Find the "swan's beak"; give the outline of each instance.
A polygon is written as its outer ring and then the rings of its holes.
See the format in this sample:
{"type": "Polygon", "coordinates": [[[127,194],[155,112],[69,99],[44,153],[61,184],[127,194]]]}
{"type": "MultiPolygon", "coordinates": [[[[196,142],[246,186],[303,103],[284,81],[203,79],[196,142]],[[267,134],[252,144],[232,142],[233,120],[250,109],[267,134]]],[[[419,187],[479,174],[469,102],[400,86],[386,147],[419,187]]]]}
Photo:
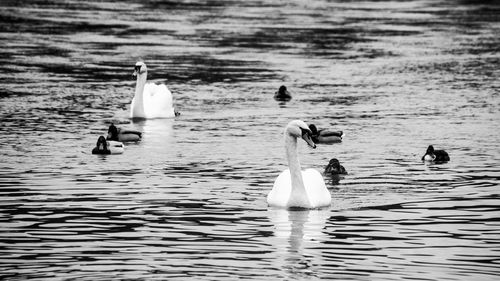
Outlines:
{"type": "Polygon", "coordinates": [[[134,71],[132,75],[135,77],[136,76],[139,74],[141,66],[136,65],[134,68],[134,71]]]}
{"type": "Polygon", "coordinates": [[[312,132],[309,130],[302,129],[302,138],[308,145],[314,149],[316,148],[316,144],[313,142],[312,137],[312,132]]]}

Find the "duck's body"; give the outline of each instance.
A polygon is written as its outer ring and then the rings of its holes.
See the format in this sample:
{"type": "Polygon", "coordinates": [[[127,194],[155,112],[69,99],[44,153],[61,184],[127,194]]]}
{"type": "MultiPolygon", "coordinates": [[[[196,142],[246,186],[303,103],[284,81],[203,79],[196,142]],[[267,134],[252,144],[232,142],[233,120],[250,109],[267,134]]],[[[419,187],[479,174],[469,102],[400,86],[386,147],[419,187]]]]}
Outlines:
{"type": "Polygon", "coordinates": [[[289,101],[293,98],[287,90],[286,86],[282,85],[276,93],[275,91],[274,98],[275,100],[282,101],[289,101]]]}
{"type": "Polygon", "coordinates": [[[118,128],[112,123],[109,127],[108,131],[107,140],[117,141],[122,142],[136,142],[141,140],[142,136],[142,132],[137,131],[133,130],[126,130],[119,128],[118,128]]]}
{"type": "Polygon", "coordinates": [[[174,118],[177,114],[173,106],[172,95],[165,84],[147,83],[147,66],[142,62],[136,62],[134,75],[137,75],[137,80],[134,99],[132,98],[130,116],[132,118],[149,119],[156,118],[174,118]]]}
{"type": "Polygon", "coordinates": [[[123,143],[115,141],[108,141],[103,137],[105,136],[100,136],[97,141],[96,146],[92,151],[92,154],[120,154],[124,152],[124,147],[123,143]]]}
{"type": "Polygon", "coordinates": [[[308,126],[311,129],[312,133],[312,140],[316,143],[326,144],[337,143],[342,142],[343,131],[329,131],[324,129],[320,130],[318,130],[314,124],[312,124],[308,126]]]}
{"type": "Polygon", "coordinates": [[[112,155],[113,154],[122,154],[124,151],[124,145],[122,142],[114,141],[107,141],[108,143],[108,147],[112,155]]]}
{"type": "Polygon", "coordinates": [[[339,160],[335,158],[332,158],[329,162],[327,166],[325,168],[325,172],[324,170],[325,175],[331,175],[329,176],[340,175],[344,175],[348,174],[344,167],[340,164],[339,160]]]}
{"type": "Polygon", "coordinates": [[[279,175],[275,181],[272,189],[267,197],[268,206],[286,208],[304,208],[308,209],[325,207],[331,205],[331,196],[320,173],[313,169],[309,169],[302,171],[297,153],[297,138],[300,137],[306,141],[312,148],[316,147],[311,138],[311,133],[305,122],[296,120],[289,123],[285,130],[284,134],[286,151],[289,168],[285,170],[279,175]]]}
{"type": "Polygon", "coordinates": [[[435,150],[433,146],[431,145],[428,146],[426,153],[421,157],[422,161],[433,162],[445,162],[450,160],[450,158],[447,152],[443,150],[435,150]]]}
{"type": "Polygon", "coordinates": [[[330,183],[335,185],[339,183],[341,179],[343,179],[345,175],[349,174],[336,158],[332,158],[329,162],[327,166],[325,168],[324,175],[330,179],[330,183]]]}

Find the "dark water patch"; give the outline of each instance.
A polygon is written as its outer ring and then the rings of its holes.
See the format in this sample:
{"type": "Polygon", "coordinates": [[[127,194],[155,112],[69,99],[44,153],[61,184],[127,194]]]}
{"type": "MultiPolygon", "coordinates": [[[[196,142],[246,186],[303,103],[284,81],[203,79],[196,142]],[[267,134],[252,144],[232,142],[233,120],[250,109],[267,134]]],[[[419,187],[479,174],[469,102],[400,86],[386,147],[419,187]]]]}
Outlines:
{"type": "MultiPolygon", "coordinates": [[[[460,6],[450,6],[450,2],[444,2],[437,4],[435,8],[430,10],[425,8],[409,11],[411,13],[432,15],[439,19],[432,25],[433,29],[448,28],[452,27],[468,29],[482,29],[484,24],[494,22],[500,22],[500,4],[496,3],[483,3],[483,1],[476,1],[475,5],[471,3],[469,4],[460,6]]],[[[405,21],[405,19],[401,19],[400,20],[405,21]]]]}
{"type": "MultiPolygon", "coordinates": [[[[481,36],[473,41],[467,40],[463,40],[462,42],[458,42],[459,46],[449,49],[448,53],[456,55],[470,54],[475,55],[489,55],[494,54],[500,52],[500,39],[496,35],[492,35],[489,37],[485,37],[481,36]]],[[[498,58],[484,58],[487,60],[495,60],[498,58]]],[[[488,64],[485,65],[488,66],[488,64]]]]}
{"type": "Polygon", "coordinates": [[[204,11],[209,10],[215,10],[224,9],[227,7],[256,7],[261,8],[283,6],[278,4],[273,3],[269,3],[266,1],[253,0],[249,1],[225,0],[216,0],[188,1],[184,0],[180,1],[171,1],[156,0],[152,1],[148,1],[145,3],[142,2],[145,8],[154,10],[158,9],[169,10],[187,10],[191,11],[195,10],[200,10],[204,11]]]}
{"type": "Polygon", "coordinates": [[[32,18],[28,15],[16,14],[8,14],[4,10],[0,16],[0,32],[11,33],[30,33],[48,35],[71,35],[78,33],[89,32],[103,34],[105,35],[116,34],[118,30],[121,30],[129,27],[129,25],[123,24],[100,23],[81,21],[57,21],[52,19],[32,18]]]}
{"type": "Polygon", "coordinates": [[[229,180],[252,179],[260,176],[257,174],[253,177],[248,175],[248,171],[252,171],[253,167],[249,166],[230,166],[226,165],[224,160],[224,162],[194,162],[189,164],[185,166],[171,166],[164,169],[166,175],[174,177],[186,177],[188,178],[196,175],[202,178],[214,178],[218,179],[229,180]]]}
{"type": "Polygon", "coordinates": [[[36,31],[35,26],[40,26],[46,21],[39,19],[35,19],[19,16],[21,15],[14,15],[4,10],[0,12],[0,21],[1,25],[0,30],[2,32],[27,32],[27,30],[36,31]]]}
{"type": "Polygon", "coordinates": [[[328,103],[331,105],[343,105],[348,106],[360,103],[361,102],[367,101],[367,97],[365,96],[341,96],[337,93],[333,94],[332,92],[332,94],[328,96],[324,96],[312,99],[304,99],[301,101],[307,102],[314,103],[312,104],[321,103],[328,103]]]}
{"type": "Polygon", "coordinates": [[[302,88],[310,89],[321,88],[327,88],[346,87],[350,87],[351,85],[352,84],[338,83],[333,82],[331,83],[326,82],[322,82],[320,83],[306,83],[302,85],[302,88]]]}
{"type": "MultiPolygon", "coordinates": [[[[29,96],[33,94],[32,92],[22,91],[16,91],[16,89],[0,89],[0,98],[15,97],[29,96]]],[[[1,82],[2,82],[1,78],[0,81],[1,82]]]]}
{"type": "MultiPolygon", "coordinates": [[[[66,58],[71,56],[71,54],[74,50],[58,47],[54,45],[43,44],[39,44],[35,46],[15,46],[15,52],[10,52],[13,46],[7,47],[2,47],[8,57],[4,57],[3,60],[8,61],[8,58],[12,58],[13,55],[17,56],[22,55],[27,57],[38,56],[51,56],[64,57],[66,58]]],[[[9,71],[16,71],[16,69],[9,68],[9,71]]]]}
{"type": "MultiPolygon", "coordinates": [[[[106,61],[93,64],[79,62],[63,61],[57,62],[41,60],[28,60],[17,63],[16,67],[22,67],[28,69],[38,69],[38,72],[46,73],[50,75],[48,80],[44,82],[53,82],[51,83],[63,82],[70,78],[80,83],[99,82],[106,82],[111,83],[115,82],[132,81],[133,64],[136,62],[130,61],[125,62],[121,61],[106,61]]],[[[33,85],[37,89],[39,85],[33,85]]],[[[36,79],[36,77],[31,77],[31,79],[36,79]]],[[[59,53],[55,53],[54,55],[59,55],[59,53]]],[[[8,69],[9,73],[12,70],[8,69]]]]}
{"type": "Polygon", "coordinates": [[[364,31],[363,35],[364,35],[368,37],[374,36],[372,37],[382,37],[386,36],[391,37],[398,36],[417,36],[423,33],[422,31],[412,30],[403,30],[383,29],[370,29],[364,31]]]}
{"type": "MultiPolygon", "coordinates": [[[[177,31],[173,30],[158,29],[150,28],[144,28],[130,27],[132,28],[127,28],[122,30],[115,33],[116,36],[120,38],[135,38],[140,35],[149,35],[149,36],[153,35],[157,36],[158,35],[162,35],[175,36],[177,33],[177,31]]],[[[137,45],[143,45],[143,44],[147,46],[164,45],[160,43],[141,42],[139,43],[135,43],[137,45]]],[[[128,42],[124,44],[122,45],[133,45],[134,43],[128,42]]]]}
{"type": "Polygon", "coordinates": [[[84,10],[88,10],[92,6],[90,1],[66,1],[62,2],[49,0],[6,0],[2,2],[2,6],[5,7],[39,8],[52,9],[77,10],[78,11],[84,10]]]}
{"type": "Polygon", "coordinates": [[[222,0],[208,1],[208,0],[192,2],[193,1],[165,1],[159,0],[161,1],[148,1],[145,3],[143,3],[144,8],[148,9],[157,10],[173,10],[171,9],[180,10],[186,10],[193,11],[191,10],[223,9],[229,4],[235,2],[230,0],[222,0]]]}
{"type": "MultiPolygon", "coordinates": [[[[125,42],[90,42],[81,44],[81,48],[93,54],[102,55],[106,55],[110,54],[113,55],[117,53],[119,48],[129,47],[136,48],[157,47],[162,46],[166,46],[159,42],[141,42],[127,41],[125,42]]],[[[109,65],[114,65],[122,62],[118,61],[100,61],[95,63],[103,65],[105,63],[109,63],[109,65]]],[[[130,64],[128,67],[130,68],[130,64]]]]}
{"type": "Polygon", "coordinates": [[[342,59],[367,58],[375,58],[387,56],[395,56],[394,52],[378,49],[362,48],[356,49],[361,53],[354,55],[345,53],[351,46],[360,43],[367,43],[375,41],[377,37],[386,36],[414,36],[420,34],[420,31],[404,30],[376,30],[343,27],[341,28],[311,28],[309,29],[285,27],[283,28],[261,28],[253,33],[246,34],[221,32],[212,30],[200,33],[201,39],[210,41],[218,47],[233,48],[246,48],[262,50],[279,50],[280,53],[287,54],[296,54],[296,48],[300,49],[302,54],[314,56],[319,56],[342,59]]]}
{"type": "Polygon", "coordinates": [[[164,65],[158,65],[152,75],[154,80],[154,76],[165,77],[172,81],[182,81],[197,80],[206,83],[211,83],[222,82],[229,83],[258,80],[260,81],[280,79],[280,76],[268,67],[266,63],[260,61],[229,59],[222,59],[216,58],[208,54],[205,55],[173,56],[168,57],[169,63],[164,65]]]}
{"type": "Polygon", "coordinates": [[[357,50],[361,52],[361,55],[355,56],[350,56],[345,59],[349,59],[364,58],[373,59],[385,57],[394,57],[401,56],[395,52],[386,50],[384,49],[364,48],[358,48],[357,50]]]}
{"type": "MultiPolygon", "coordinates": [[[[224,47],[238,47],[258,49],[280,49],[293,47],[300,43],[305,44],[311,49],[347,49],[347,44],[372,41],[369,39],[358,36],[360,30],[352,28],[341,28],[337,27],[325,28],[284,28],[261,28],[253,33],[249,34],[240,34],[236,33],[224,34],[219,35],[220,39],[214,40],[217,46],[224,47]]],[[[211,33],[211,37],[215,36],[211,33]]]]}
{"type": "Polygon", "coordinates": [[[463,5],[467,5],[480,6],[487,5],[500,6],[500,4],[498,1],[494,0],[483,0],[479,1],[473,0],[458,0],[459,3],[463,5]]]}
{"type": "MultiPolygon", "coordinates": [[[[486,58],[470,59],[458,59],[451,61],[450,60],[421,62],[421,63],[403,66],[402,71],[408,71],[414,73],[419,73],[434,76],[441,76],[436,79],[446,79],[459,82],[466,82],[464,83],[460,83],[460,88],[462,88],[466,85],[470,85],[471,88],[476,89],[478,85],[476,83],[481,83],[480,88],[489,88],[494,85],[486,82],[497,76],[497,70],[492,66],[498,62],[498,59],[494,57],[484,57],[486,58]]],[[[476,52],[475,50],[468,50],[466,48],[458,50],[459,53],[468,52],[476,52]]],[[[482,53],[481,49],[476,51],[482,53]]],[[[456,53],[452,49],[451,53],[456,53]]],[[[491,53],[488,51],[484,53],[491,53]]]]}

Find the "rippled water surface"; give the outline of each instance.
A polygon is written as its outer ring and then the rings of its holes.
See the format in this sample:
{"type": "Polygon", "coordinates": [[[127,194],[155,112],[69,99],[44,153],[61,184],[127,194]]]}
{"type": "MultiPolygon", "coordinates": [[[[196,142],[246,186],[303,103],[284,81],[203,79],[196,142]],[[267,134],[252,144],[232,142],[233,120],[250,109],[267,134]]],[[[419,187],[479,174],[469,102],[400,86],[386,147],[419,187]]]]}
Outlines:
{"type": "Polygon", "coordinates": [[[0,278],[6,280],[247,280],[496,280],[500,274],[500,130],[500,4],[496,1],[302,1],[75,1],[0,1],[0,278]],[[333,198],[332,207],[323,210],[291,211],[268,208],[265,198],[278,174],[287,167],[282,140],[283,127],[294,118],[346,133],[342,143],[310,149],[302,142],[298,148],[302,164],[322,171],[330,158],[338,158],[350,173],[337,183],[324,176],[333,198]],[[150,81],[165,82],[173,93],[175,105],[182,115],[176,118],[133,122],[127,118],[135,83],[131,75],[137,59],[147,62],[150,81]],[[110,122],[145,132],[142,142],[128,144],[123,155],[95,156],[90,153],[99,135],[106,133],[110,122]],[[427,165],[419,161],[429,143],[449,151],[451,162],[427,165]],[[279,103],[271,96],[284,83],[294,97],[289,103],[279,103]]]}

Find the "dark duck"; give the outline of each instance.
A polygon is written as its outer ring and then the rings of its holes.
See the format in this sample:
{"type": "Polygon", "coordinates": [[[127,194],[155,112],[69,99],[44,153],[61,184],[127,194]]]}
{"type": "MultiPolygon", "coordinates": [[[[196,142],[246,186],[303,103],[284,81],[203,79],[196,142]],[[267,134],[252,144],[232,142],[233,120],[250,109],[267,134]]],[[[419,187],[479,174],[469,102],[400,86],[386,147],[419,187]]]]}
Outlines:
{"type": "Polygon", "coordinates": [[[316,126],[312,123],[309,127],[312,133],[312,138],[313,142],[317,144],[319,143],[326,144],[337,143],[342,142],[343,131],[331,131],[323,129],[322,130],[318,130],[316,126]]]}
{"type": "Polygon", "coordinates": [[[327,166],[325,168],[324,175],[328,177],[330,179],[330,183],[334,185],[338,184],[343,177],[348,174],[346,170],[345,169],[336,158],[332,158],[329,162],[327,166]]]}
{"type": "Polygon", "coordinates": [[[124,152],[124,146],[122,142],[114,141],[110,140],[106,140],[104,136],[100,136],[97,141],[96,146],[92,151],[92,154],[120,154],[124,152]]]}
{"type": "Polygon", "coordinates": [[[96,146],[92,151],[92,154],[111,154],[111,152],[108,148],[108,145],[106,139],[105,140],[104,136],[100,136],[97,141],[96,146]]]}
{"type": "Polygon", "coordinates": [[[141,140],[142,136],[142,132],[131,130],[124,130],[120,128],[117,128],[112,122],[108,129],[108,134],[106,139],[109,140],[123,142],[136,142],[141,140]]]}
{"type": "Polygon", "coordinates": [[[289,101],[293,98],[287,90],[286,86],[282,85],[274,95],[274,99],[278,101],[289,101]]]}
{"type": "Polygon", "coordinates": [[[335,158],[333,158],[329,161],[328,165],[325,168],[324,174],[327,175],[333,176],[336,175],[344,175],[348,174],[344,167],[340,164],[339,160],[335,158]]]}
{"type": "Polygon", "coordinates": [[[447,152],[443,150],[435,150],[433,146],[431,145],[430,144],[424,156],[421,157],[422,161],[435,162],[445,162],[450,160],[450,158],[447,152]]]}

